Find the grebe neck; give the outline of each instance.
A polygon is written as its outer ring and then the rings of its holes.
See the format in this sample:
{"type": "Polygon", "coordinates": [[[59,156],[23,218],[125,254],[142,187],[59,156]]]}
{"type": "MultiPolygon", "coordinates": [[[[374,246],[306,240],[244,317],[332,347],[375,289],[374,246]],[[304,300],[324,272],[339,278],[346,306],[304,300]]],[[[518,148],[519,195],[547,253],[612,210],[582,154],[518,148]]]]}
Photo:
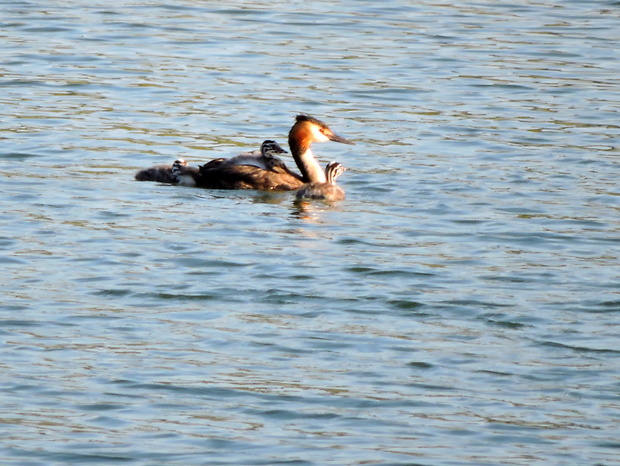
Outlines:
{"type": "Polygon", "coordinates": [[[326,178],[324,170],[322,169],[311,150],[311,142],[300,141],[296,136],[292,130],[289,139],[289,145],[294,159],[303,177],[303,182],[317,182],[322,183],[326,182],[326,178]]]}
{"type": "Polygon", "coordinates": [[[296,156],[294,153],[294,158],[306,182],[315,182],[322,183],[326,182],[326,178],[324,170],[321,167],[310,148],[309,146],[307,149],[296,156]]]}

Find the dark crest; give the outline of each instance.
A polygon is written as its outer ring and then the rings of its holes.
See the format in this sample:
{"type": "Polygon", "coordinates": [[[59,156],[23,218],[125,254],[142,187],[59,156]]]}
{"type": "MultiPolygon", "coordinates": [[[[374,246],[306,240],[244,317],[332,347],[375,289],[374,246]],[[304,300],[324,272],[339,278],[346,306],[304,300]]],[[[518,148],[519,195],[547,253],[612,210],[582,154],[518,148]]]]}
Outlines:
{"type": "Polygon", "coordinates": [[[313,117],[307,115],[301,114],[296,116],[296,122],[308,121],[321,127],[322,128],[328,128],[328,126],[323,122],[313,117]]]}

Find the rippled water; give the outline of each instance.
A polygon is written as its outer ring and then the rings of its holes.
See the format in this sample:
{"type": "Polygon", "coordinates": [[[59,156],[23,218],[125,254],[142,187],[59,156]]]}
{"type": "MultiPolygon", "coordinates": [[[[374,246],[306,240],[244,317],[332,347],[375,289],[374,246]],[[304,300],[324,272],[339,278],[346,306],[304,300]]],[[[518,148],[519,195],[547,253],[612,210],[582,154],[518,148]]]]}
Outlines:
{"type": "Polygon", "coordinates": [[[619,66],[618,1],[415,2],[397,1],[146,2],[4,1],[0,6],[0,103],[1,290],[0,460],[4,464],[128,463],[139,464],[610,464],[617,462],[620,436],[619,326],[620,297],[619,66]],[[337,159],[350,169],[339,179],[349,198],[338,205],[294,205],[291,193],[208,191],[133,181],[135,170],[183,157],[193,164],[255,148],[266,137],[283,142],[297,112],[318,116],[358,146],[316,145],[322,163],[337,159]]]}

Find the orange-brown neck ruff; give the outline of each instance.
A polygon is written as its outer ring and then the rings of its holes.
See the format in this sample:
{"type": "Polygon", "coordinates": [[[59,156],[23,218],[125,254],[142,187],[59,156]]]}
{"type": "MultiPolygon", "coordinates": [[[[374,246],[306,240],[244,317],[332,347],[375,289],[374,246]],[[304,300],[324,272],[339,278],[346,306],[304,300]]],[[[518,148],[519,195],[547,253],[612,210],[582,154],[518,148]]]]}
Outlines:
{"type": "Polygon", "coordinates": [[[290,129],[288,140],[290,149],[294,159],[302,174],[303,182],[325,182],[325,175],[323,171],[311,151],[311,145],[314,140],[311,127],[316,124],[312,117],[298,116],[296,124],[290,129]]]}

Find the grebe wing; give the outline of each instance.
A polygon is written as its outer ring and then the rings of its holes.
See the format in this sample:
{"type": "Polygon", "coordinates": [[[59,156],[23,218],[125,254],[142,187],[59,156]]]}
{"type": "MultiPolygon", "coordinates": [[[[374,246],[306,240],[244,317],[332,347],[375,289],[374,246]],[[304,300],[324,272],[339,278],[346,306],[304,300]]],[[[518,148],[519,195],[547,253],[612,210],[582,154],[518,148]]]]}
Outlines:
{"type": "Polygon", "coordinates": [[[250,165],[232,165],[211,161],[199,169],[202,176],[200,187],[214,189],[245,189],[266,190],[287,191],[299,189],[303,184],[299,178],[287,172],[277,172],[269,171],[250,165]]]}

